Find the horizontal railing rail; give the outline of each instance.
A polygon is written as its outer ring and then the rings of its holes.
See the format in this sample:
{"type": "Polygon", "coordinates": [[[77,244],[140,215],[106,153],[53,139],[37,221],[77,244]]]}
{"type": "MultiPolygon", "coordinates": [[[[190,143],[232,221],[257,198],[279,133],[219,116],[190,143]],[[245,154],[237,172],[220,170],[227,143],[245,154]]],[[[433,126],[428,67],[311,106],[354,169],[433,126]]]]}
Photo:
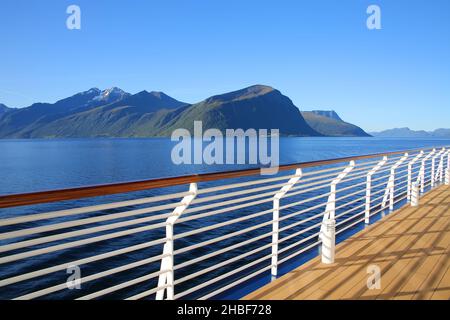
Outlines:
{"type": "Polygon", "coordinates": [[[278,174],[272,177],[260,176],[260,169],[255,169],[207,174],[16,195],[0,196],[0,289],[0,298],[10,299],[59,298],[94,299],[98,298],[153,299],[200,299],[217,298],[240,285],[252,287],[252,279],[264,277],[273,278],[279,277],[281,264],[288,267],[303,256],[318,254],[319,247],[323,263],[334,262],[336,237],[360,225],[370,224],[375,216],[383,215],[406,204],[418,205],[422,194],[443,183],[449,184],[450,151],[448,147],[393,152],[300,163],[281,166],[278,174]],[[102,196],[111,197],[88,202],[93,205],[82,205],[79,200],[102,196]],[[128,199],[111,198],[112,195],[126,193],[128,199]],[[145,192],[158,189],[157,195],[145,192]]]}

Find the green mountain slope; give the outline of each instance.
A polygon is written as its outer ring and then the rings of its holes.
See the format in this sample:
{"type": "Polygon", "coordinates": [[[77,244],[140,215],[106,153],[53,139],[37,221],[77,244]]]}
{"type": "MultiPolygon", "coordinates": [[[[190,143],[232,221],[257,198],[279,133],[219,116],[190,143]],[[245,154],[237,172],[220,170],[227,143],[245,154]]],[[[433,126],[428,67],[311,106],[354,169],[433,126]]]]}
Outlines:
{"type": "Polygon", "coordinates": [[[304,136],[320,136],[320,134],[310,127],[303,118],[300,112],[288,97],[282,95],[279,91],[267,86],[257,85],[240,90],[224,94],[211,97],[201,102],[186,108],[172,119],[162,131],[162,135],[168,135],[174,130],[178,128],[184,128],[188,130],[192,133],[194,121],[202,121],[204,130],[211,128],[217,128],[223,132],[227,129],[236,129],[240,128],[246,130],[250,128],[259,129],[279,129],[281,135],[304,136]]]}
{"type": "Polygon", "coordinates": [[[325,136],[337,136],[366,137],[371,136],[364,131],[364,130],[357,126],[343,121],[334,111],[303,111],[302,114],[307,123],[315,130],[325,136]]]}

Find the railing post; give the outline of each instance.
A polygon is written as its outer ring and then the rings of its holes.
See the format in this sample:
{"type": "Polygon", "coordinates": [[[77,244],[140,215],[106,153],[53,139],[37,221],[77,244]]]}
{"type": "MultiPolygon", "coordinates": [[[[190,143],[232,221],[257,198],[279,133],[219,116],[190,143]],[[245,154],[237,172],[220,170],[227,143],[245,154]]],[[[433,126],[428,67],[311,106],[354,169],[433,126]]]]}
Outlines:
{"type": "Polygon", "coordinates": [[[283,186],[277,194],[275,194],[273,202],[273,220],[272,224],[273,228],[272,239],[272,255],[271,268],[272,280],[276,278],[277,274],[278,264],[278,251],[279,231],[280,205],[280,201],[285,195],[301,178],[303,173],[301,168],[296,169],[294,177],[289,180],[285,186],[283,186]]]}
{"type": "Polygon", "coordinates": [[[321,255],[322,263],[326,264],[330,264],[334,263],[335,253],[335,231],[336,223],[335,218],[336,196],[336,187],[339,182],[352,171],[355,166],[355,161],[350,161],[349,165],[331,182],[330,189],[330,193],[327,204],[321,227],[320,234],[320,238],[322,242],[321,255]]]}
{"type": "Polygon", "coordinates": [[[367,226],[370,222],[370,217],[371,197],[371,186],[372,176],[387,162],[387,158],[385,155],[382,160],[372,169],[368,172],[367,176],[366,189],[366,195],[365,216],[365,223],[367,226]]]}
{"type": "Polygon", "coordinates": [[[445,185],[448,185],[446,186],[450,185],[450,170],[448,167],[445,173],[445,185]]]}
{"type": "Polygon", "coordinates": [[[413,183],[412,187],[411,202],[411,206],[415,207],[419,205],[420,192],[419,191],[419,186],[417,183],[413,183]]]}
{"type": "Polygon", "coordinates": [[[385,192],[385,194],[382,201],[382,208],[384,208],[389,197],[389,211],[393,211],[394,207],[394,203],[395,183],[395,171],[408,157],[408,153],[405,153],[391,168],[390,174],[385,192]]]}
{"type": "Polygon", "coordinates": [[[330,264],[334,263],[335,257],[335,241],[336,223],[335,219],[328,219],[323,221],[322,242],[322,254],[321,259],[323,264],[330,264]]]}
{"type": "Polygon", "coordinates": [[[439,161],[438,170],[439,182],[441,185],[444,181],[444,159],[446,154],[445,149],[441,156],[439,161]]]}
{"type": "Polygon", "coordinates": [[[182,199],[182,204],[175,208],[173,212],[166,221],[166,243],[164,244],[163,253],[164,256],[161,261],[160,271],[168,271],[159,275],[158,283],[158,287],[167,286],[167,288],[158,290],[156,294],[156,300],[163,300],[165,291],[167,295],[167,300],[173,300],[174,298],[174,225],[183,212],[185,211],[197,195],[198,188],[196,183],[191,183],[189,189],[189,194],[182,199]]]}
{"type": "Polygon", "coordinates": [[[433,149],[429,154],[425,156],[425,157],[422,161],[421,167],[420,169],[419,176],[418,180],[420,181],[420,192],[423,193],[424,193],[425,180],[425,166],[426,162],[436,151],[436,149],[433,149]]]}
{"type": "Polygon", "coordinates": [[[435,160],[438,155],[438,154],[433,157],[432,156],[431,163],[431,188],[433,188],[435,183],[435,160]]]}
{"type": "Polygon", "coordinates": [[[423,153],[425,152],[421,151],[420,152],[415,158],[410,161],[408,165],[407,184],[407,201],[410,202],[411,202],[411,198],[412,180],[412,168],[415,163],[425,154],[423,153]]]}
{"type": "Polygon", "coordinates": [[[442,150],[435,155],[432,159],[431,166],[431,188],[434,188],[439,178],[442,183],[442,166],[444,161],[445,149],[446,148],[442,148],[442,150]],[[440,158],[439,164],[437,168],[436,170],[436,159],[437,159],[440,158]],[[441,175],[440,179],[439,175],[441,175]]]}
{"type": "Polygon", "coordinates": [[[446,185],[450,185],[450,148],[447,153],[447,165],[445,171],[445,183],[446,185]]]}
{"type": "Polygon", "coordinates": [[[438,158],[442,156],[445,151],[445,148],[441,148],[443,149],[435,155],[432,159],[431,176],[431,188],[434,188],[439,176],[440,166],[441,168],[441,162],[438,166],[437,171],[436,169],[436,165],[435,165],[437,157],[438,158]]]}
{"type": "Polygon", "coordinates": [[[389,205],[390,211],[393,211],[394,210],[394,206],[395,186],[395,172],[398,167],[408,158],[409,154],[407,153],[405,153],[403,157],[391,168],[391,177],[390,196],[390,207],[389,205]]]}

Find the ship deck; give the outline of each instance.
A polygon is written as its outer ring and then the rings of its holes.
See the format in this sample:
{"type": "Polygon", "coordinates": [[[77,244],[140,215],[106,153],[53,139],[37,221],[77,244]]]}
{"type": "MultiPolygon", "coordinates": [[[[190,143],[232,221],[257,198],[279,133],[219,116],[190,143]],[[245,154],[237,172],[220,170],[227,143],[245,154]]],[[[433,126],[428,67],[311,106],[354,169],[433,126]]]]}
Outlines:
{"type": "Polygon", "coordinates": [[[412,299],[450,299],[450,187],[443,185],[422,196],[418,207],[408,206],[384,217],[336,246],[336,254],[335,263],[327,265],[322,263],[319,256],[245,297],[245,299],[267,299],[271,300],[286,299],[412,299]],[[380,271],[380,282],[379,288],[368,289],[368,280],[372,275],[371,271],[378,267],[380,271]]]}

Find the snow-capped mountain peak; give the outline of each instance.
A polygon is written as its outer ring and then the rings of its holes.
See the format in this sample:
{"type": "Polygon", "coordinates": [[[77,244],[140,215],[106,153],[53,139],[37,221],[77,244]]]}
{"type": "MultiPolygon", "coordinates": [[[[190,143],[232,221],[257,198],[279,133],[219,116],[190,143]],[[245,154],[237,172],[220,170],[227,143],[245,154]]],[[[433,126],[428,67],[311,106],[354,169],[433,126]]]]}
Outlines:
{"type": "Polygon", "coordinates": [[[126,97],[130,96],[130,94],[117,87],[111,87],[113,88],[106,89],[100,92],[99,92],[98,96],[97,96],[93,99],[99,101],[110,101],[108,102],[116,101],[120,100],[126,97]]]}
{"type": "Polygon", "coordinates": [[[92,88],[88,90],[81,93],[82,95],[86,95],[86,94],[90,95],[93,94],[97,94],[97,95],[101,93],[101,90],[97,88],[92,88]]]}

